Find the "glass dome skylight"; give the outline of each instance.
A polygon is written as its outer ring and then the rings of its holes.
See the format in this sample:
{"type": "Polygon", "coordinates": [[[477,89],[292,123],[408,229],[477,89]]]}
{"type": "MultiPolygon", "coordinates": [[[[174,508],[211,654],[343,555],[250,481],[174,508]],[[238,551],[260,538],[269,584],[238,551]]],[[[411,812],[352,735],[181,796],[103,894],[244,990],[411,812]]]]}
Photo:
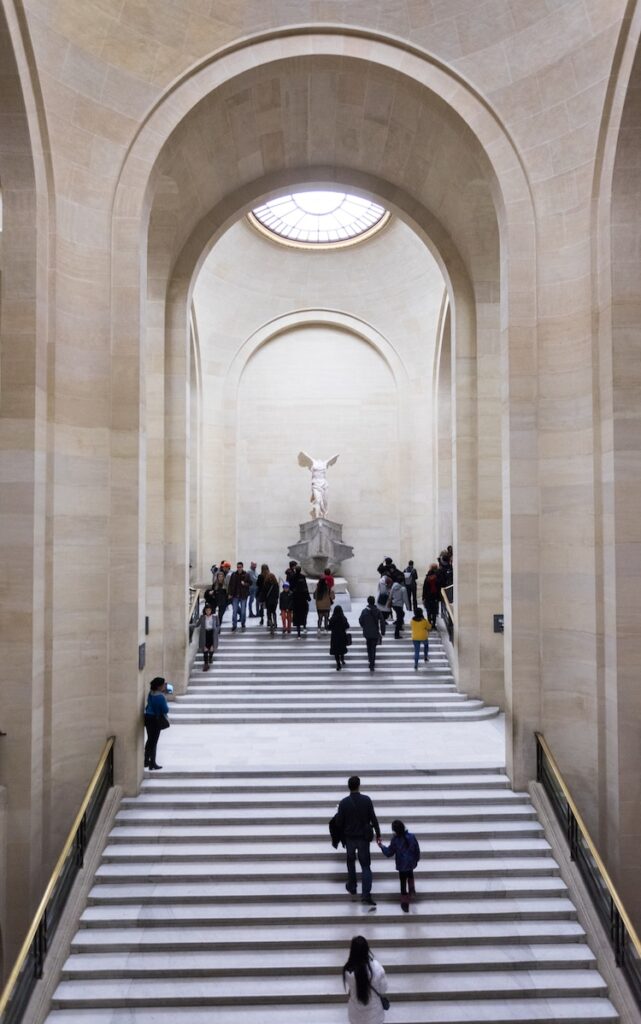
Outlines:
{"type": "Polygon", "coordinates": [[[269,201],[253,210],[249,218],[268,232],[277,236],[283,241],[308,247],[340,245],[366,236],[381,227],[389,219],[389,214],[383,207],[369,199],[339,191],[319,190],[289,194],[269,201]]]}

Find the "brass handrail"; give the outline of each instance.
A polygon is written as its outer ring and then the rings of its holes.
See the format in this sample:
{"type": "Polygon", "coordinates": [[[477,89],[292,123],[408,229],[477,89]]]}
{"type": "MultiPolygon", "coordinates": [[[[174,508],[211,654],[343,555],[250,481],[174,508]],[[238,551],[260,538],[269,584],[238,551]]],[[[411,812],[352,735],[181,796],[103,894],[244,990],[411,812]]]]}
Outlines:
{"type": "Polygon", "coordinates": [[[441,588],[441,596],[453,623],[455,622],[454,611],[445,591],[445,590],[449,588],[441,588]]]}
{"type": "Polygon", "coordinates": [[[73,845],[84,815],[88,807],[115,742],[115,737],[111,736],[107,741],[65,842],[36,911],[30,926],[0,997],[0,1019],[5,1011],[25,961],[28,956],[39,925],[46,911],[47,905],[73,845]]]}
{"type": "Polygon", "coordinates": [[[588,830],[584,820],[573,799],[550,749],[542,733],[536,732],[535,736],[544,752],[560,788],[571,811],[574,816],[587,846],[607,887],[611,899],[616,907],[639,957],[641,960],[641,942],[610,876],[588,830]]]}
{"type": "Polygon", "coordinates": [[[188,622],[191,622],[194,610],[200,597],[201,590],[198,587],[195,591],[194,596],[191,602],[188,618],[188,622]]]}

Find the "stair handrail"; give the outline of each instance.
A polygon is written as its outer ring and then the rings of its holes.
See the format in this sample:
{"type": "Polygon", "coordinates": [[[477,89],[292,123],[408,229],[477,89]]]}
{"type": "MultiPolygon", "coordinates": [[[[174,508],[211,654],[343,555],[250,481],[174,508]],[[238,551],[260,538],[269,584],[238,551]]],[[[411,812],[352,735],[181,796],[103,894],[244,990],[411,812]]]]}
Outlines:
{"type": "Polygon", "coordinates": [[[451,644],[454,642],[454,628],[455,622],[454,611],[446,592],[448,590],[453,590],[453,583],[448,586],[442,587],[440,591],[441,601],[441,616],[444,620],[451,644]]]}
{"type": "Polygon", "coordinates": [[[561,826],[565,830],[569,848],[571,860],[577,864],[597,911],[608,934],[617,965],[625,975],[637,1004],[641,1007],[641,941],[628,913],[555,760],[549,746],[541,733],[535,732],[537,748],[537,782],[543,786],[561,826]]]}
{"type": "Polygon", "coordinates": [[[37,980],[42,979],[45,958],[68,894],[78,872],[83,866],[86,847],[103,804],[107,791],[114,783],[114,769],[113,754],[115,739],[112,735],[106,743],[59,856],[34,915],[15,962],[0,996],[0,1024],[17,1024],[22,1018],[37,980]]]}
{"type": "Polygon", "coordinates": [[[450,585],[441,588],[441,595],[442,599],[446,605],[449,613],[454,621],[454,611],[446,592],[448,590],[453,590],[453,584],[450,585]]]}
{"type": "Polygon", "coordinates": [[[201,589],[190,587],[190,594],[194,593],[190,603],[188,618],[189,639],[191,643],[196,621],[199,616],[201,589]]]}

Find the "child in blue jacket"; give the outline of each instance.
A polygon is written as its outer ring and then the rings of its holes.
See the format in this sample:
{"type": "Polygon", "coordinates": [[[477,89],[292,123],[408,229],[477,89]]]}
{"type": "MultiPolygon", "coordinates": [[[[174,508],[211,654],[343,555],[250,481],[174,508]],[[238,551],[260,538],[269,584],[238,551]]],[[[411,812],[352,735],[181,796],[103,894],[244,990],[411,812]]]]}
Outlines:
{"type": "Polygon", "coordinates": [[[420,859],[420,849],[419,844],[415,836],[407,830],[403,822],[397,819],[392,822],[392,828],[394,835],[389,846],[385,846],[379,838],[378,844],[383,854],[387,857],[395,856],[395,866],[399,873],[401,900],[401,909],[405,912],[409,912],[409,901],[411,896],[415,895],[414,871],[420,859]]]}

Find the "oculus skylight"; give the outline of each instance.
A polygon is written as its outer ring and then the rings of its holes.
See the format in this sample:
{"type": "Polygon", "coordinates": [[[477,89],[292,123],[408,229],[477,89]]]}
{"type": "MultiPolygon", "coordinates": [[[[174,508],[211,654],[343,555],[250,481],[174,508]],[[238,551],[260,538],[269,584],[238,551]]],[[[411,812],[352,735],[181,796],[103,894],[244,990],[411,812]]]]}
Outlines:
{"type": "Polygon", "coordinates": [[[254,209],[249,219],[269,233],[288,243],[308,247],[341,245],[369,235],[380,228],[389,219],[389,212],[372,200],[344,192],[319,190],[293,193],[273,199],[254,209]]]}

